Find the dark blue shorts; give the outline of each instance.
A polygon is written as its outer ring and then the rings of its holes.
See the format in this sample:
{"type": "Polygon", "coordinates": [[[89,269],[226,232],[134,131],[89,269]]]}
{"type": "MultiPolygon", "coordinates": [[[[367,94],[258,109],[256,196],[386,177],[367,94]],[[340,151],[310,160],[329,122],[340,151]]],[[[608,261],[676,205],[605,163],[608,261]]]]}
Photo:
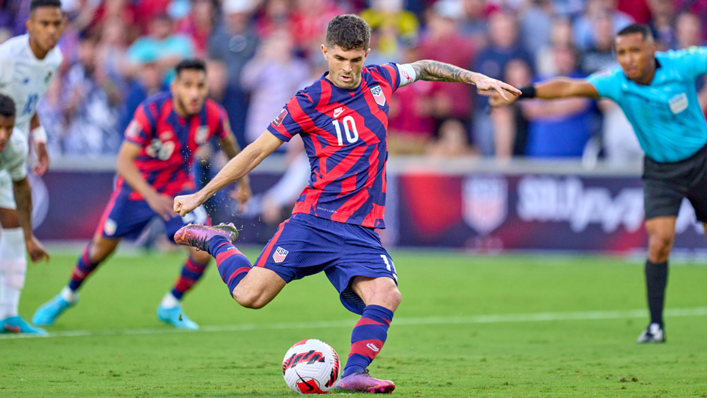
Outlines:
{"type": "MultiPolygon", "coordinates": [[[[132,200],[128,199],[127,195],[121,195],[120,191],[115,191],[103,214],[97,230],[104,238],[111,239],[121,239],[136,240],[141,234],[143,230],[152,219],[157,217],[161,219],[159,215],[151,209],[146,201],[142,200],[132,200]]],[[[169,239],[174,243],[174,235],[181,227],[190,223],[207,223],[208,216],[202,205],[193,212],[184,217],[175,214],[169,221],[164,221],[166,234],[169,239]]],[[[178,195],[190,194],[192,192],[183,192],[178,195]]]]}
{"type": "Polygon", "coordinates": [[[363,301],[351,288],[351,282],[357,276],[376,278],[389,277],[397,283],[397,277],[393,262],[390,256],[382,246],[379,235],[372,229],[357,225],[342,223],[320,218],[307,214],[296,214],[280,225],[277,232],[267,245],[254,265],[275,271],[286,283],[298,279],[324,271],[331,282],[339,293],[342,304],[349,310],[357,314],[362,314],[365,305],[363,301]]]}

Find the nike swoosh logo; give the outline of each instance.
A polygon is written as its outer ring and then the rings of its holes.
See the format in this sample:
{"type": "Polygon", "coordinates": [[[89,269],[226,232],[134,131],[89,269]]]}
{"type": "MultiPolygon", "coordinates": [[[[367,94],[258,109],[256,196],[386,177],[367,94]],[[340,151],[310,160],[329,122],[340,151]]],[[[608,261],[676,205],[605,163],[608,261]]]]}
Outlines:
{"type": "Polygon", "coordinates": [[[13,333],[21,333],[21,328],[19,327],[7,325],[4,325],[4,328],[10,332],[13,333]]]}
{"type": "Polygon", "coordinates": [[[299,377],[302,382],[303,383],[307,386],[307,390],[309,391],[313,391],[314,389],[314,387],[309,384],[300,376],[298,372],[296,372],[297,376],[299,377]]]}

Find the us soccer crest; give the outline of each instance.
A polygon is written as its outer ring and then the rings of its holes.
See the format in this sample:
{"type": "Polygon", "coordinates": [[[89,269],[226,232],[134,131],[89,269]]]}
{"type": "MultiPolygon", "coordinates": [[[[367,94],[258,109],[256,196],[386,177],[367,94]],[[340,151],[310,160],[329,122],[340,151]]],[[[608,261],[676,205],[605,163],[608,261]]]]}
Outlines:
{"type": "Polygon", "coordinates": [[[109,218],[110,219],[107,219],[104,225],[104,231],[106,235],[111,236],[116,232],[117,227],[117,223],[113,220],[109,218]]]}
{"type": "Polygon", "coordinates": [[[273,259],[275,263],[282,263],[286,258],[289,253],[289,251],[280,247],[278,247],[273,255],[273,259]]]}
{"type": "Polygon", "coordinates": [[[508,189],[506,180],[499,177],[488,177],[472,177],[468,178],[464,181],[463,192],[463,216],[466,223],[472,228],[482,235],[487,235],[501,225],[507,219],[508,203],[508,189]]]}
{"type": "Polygon", "coordinates": [[[370,87],[370,91],[376,103],[380,106],[384,106],[386,102],[386,100],[383,92],[381,87],[380,86],[370,87]]]}
{"type": "Polygon", "coordinates": [[[208,126],[201,126],[197,128],[195,136],[195,140],[198,145],[202,145],[206,143],[207,136],[209,131],[208,126]]]}

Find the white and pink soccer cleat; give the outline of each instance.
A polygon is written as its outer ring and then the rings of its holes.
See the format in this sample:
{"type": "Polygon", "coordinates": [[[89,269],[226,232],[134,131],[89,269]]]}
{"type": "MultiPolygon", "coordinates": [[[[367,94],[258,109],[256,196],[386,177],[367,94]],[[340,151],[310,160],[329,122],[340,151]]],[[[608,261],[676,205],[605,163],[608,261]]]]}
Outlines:
{"type": "Polygon", "coordinates": [[[342,392],[348,391],[352,392],[375,393],[392,393],[395,388],[395,384],[391,381],[387,380],[379,380],[369,375],[368,368],[366,370],[360,373],[355,373],[342,378],[337,385],[336,390],[342,392]]]}

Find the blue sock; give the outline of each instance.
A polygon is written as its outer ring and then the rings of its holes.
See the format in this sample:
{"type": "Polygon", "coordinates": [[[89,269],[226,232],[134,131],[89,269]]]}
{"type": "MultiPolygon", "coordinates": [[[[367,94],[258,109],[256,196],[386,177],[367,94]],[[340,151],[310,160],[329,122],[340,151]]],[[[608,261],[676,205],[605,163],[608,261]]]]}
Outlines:
{"type": "Polygon", "coordinates": [[[354,373],[363,372],[378,354],[382,348],[386,340],[388,330],[394,314],[393,311],[378,305],[369,305],[364,308],[362,317],[353,329],[351,341],[352,345],[342,378],[354,373]]]}
{"type": "Polygon", "coordinates": [[[216,236],[210,240],[208,250],[211,255],[216,259],[217,267],[222,280],[228,285],[230,295],[232,296],[234,290],[237,285],[247,274],[252,267],[249,260],[233,245],[225,238],[220,236],[216,236]]]}

